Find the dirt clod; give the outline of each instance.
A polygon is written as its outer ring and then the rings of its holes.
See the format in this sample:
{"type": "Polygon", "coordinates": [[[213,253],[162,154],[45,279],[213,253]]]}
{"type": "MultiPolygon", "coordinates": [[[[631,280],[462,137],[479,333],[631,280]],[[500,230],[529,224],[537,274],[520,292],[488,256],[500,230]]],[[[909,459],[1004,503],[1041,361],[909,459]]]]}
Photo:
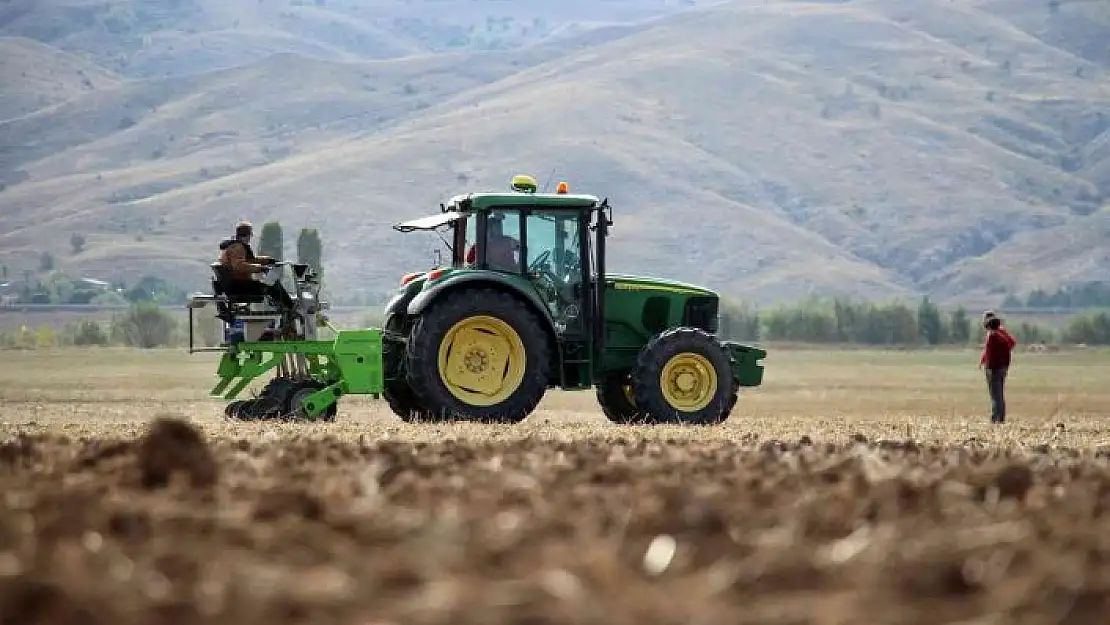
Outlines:
{"type": "Polygon", "coordinates": [[[255,508],[254,516],[255,520],[264,521],[274,520],[287,515],[309,520],[318,520],[323,514],[323,506],[316,497],[302,490],[283,489],[267,491],[261,495],[255,508]]]}
{"type": "Polygon", "coordinates": [[[28,468],[36,456],[36,445],[35,440],[31,437],[21,433],[12,440],[0,443],[0,465],[19,465],[24,468],[28,468]]]}
{"type": "Polygon", "coordinates": [[[147,433],[139,442],[136,452],[136,459],[140,473],[142,487],[150,489],[166,487],[174,474],[184,474],[194,488],[208,488],[215,484],[218,472],[216,462],[200,431],[184,420],[163,416],[152,423],[147,433]]]}
{"type": "Polygon", "coordinates": [[[995,479],[995,483],[999,490],[999,497],[1004,498],[1012,498],[1020,500],[1024,500],[1027,493],[1033,485],[1034,479],[1033,472],[1027,464],[1015,464],[1004,466],[998,473],[995,479]]]}
{"type": "Polygon", "coordinates": [[[0,582],[0,625],[99,625],[105,621],[96,612],[73,597],[56,583],[21,576],[14,579],[6,579],[0,582]]]}

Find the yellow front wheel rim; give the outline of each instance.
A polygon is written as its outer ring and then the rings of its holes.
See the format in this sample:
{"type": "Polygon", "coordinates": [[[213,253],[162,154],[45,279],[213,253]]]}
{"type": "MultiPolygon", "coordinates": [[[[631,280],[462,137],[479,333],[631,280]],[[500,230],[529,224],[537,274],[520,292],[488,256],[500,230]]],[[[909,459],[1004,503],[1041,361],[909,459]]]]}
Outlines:
{"type": "Polygon", "coordinates": [[[685,412],[696,412],[708,406],[716,394],[718,386],[718,379],[716,371],[711,362],[702,355],[688,352],[684,352],[676,355],[667,362],[660,375],[660,383],[664,399],[675,409],[685,412]]]}
{"type": "Polygon", "coordinates": [[[492,406],[504,401],[512,395],[522,384],[526,367],[526,351],[520,335],[507,323],[493,316],[474,316],[459,321],[450,328],[441,342],[438,352],[438,369],[441,380],[449,392],[460,401],[473,406],[492,406]]]}

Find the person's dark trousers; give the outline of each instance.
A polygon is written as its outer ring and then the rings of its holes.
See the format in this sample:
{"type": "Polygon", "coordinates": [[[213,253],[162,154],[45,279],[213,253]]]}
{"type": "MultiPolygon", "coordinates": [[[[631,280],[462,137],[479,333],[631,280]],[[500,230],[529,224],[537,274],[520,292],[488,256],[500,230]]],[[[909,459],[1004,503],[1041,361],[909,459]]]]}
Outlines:
{"type": "Polygon", "coordinates": [[[1005,423],[1006,409],[1004,395],[1004,387],[1008,369],[1006,368],[992,369],[987,368],[985,372],[986,379],[991,400],[992,408],[991,423],[1005,423]]]}

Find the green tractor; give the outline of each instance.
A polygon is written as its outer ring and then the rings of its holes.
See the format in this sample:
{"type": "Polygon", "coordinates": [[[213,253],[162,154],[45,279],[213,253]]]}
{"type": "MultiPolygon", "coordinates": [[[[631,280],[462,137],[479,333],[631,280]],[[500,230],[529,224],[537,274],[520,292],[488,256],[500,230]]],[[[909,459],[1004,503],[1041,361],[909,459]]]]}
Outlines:
{"type": "MultiPolygon", "coordinates": [[[[317,301],[310,273],[296,265],[288,282],[297,293],[295,314],[264,316],[243,341],[221,344],[220,382],[212,393],[232,399],[253,379],[276,367],[279,372],[259,397],[229,405],[228,415],[250,418],[284,417],[334,418],[336,399],[344,394],[383,395],[394,413],[406,421],[476,420],[517,424],[532,413],[548,389],[594,390],[607,419],[624,424],[719,424],[729,417],[741,388],[762,384],[764,350],[717,338],[719,298],[712,290],[670,280],[606,273],[606,241],[613,222],[608,202],[592,195],[569,194],[563,182],[556,193],[537,193],[534,177],[516,176],[511,191],[472,193],[451,197],[438,214],[395,225],[397,231],[448,231],[451,264],[404,276],[395,297],[386,305],[383,329],[339,330],[331,341],[315,339],[315,320],[326,305],[317,301]]],[[[195,297],[190,309],[214,300],[227,322],[227,307],[243,305],[220,295],[195,297]]]]}

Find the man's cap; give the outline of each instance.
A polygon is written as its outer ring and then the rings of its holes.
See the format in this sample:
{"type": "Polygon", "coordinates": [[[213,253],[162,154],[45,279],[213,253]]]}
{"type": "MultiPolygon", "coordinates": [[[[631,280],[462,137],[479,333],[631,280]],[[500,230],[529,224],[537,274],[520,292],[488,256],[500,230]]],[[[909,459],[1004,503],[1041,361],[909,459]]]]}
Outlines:
{"type": "Polygon", "coordinates": [[[997,317],[996,313],[992,310],[987,310],[983,312],[982,319],[983,323],[984,322],[988,321],[997,317]]]}
{"type": "Polygon", "coordinates": [[[251,222],[245,220],[240,222],[236,225],[235,230],[236,236],[243,236],[249,234],[253,232],[253,227],[251,222]]]}

